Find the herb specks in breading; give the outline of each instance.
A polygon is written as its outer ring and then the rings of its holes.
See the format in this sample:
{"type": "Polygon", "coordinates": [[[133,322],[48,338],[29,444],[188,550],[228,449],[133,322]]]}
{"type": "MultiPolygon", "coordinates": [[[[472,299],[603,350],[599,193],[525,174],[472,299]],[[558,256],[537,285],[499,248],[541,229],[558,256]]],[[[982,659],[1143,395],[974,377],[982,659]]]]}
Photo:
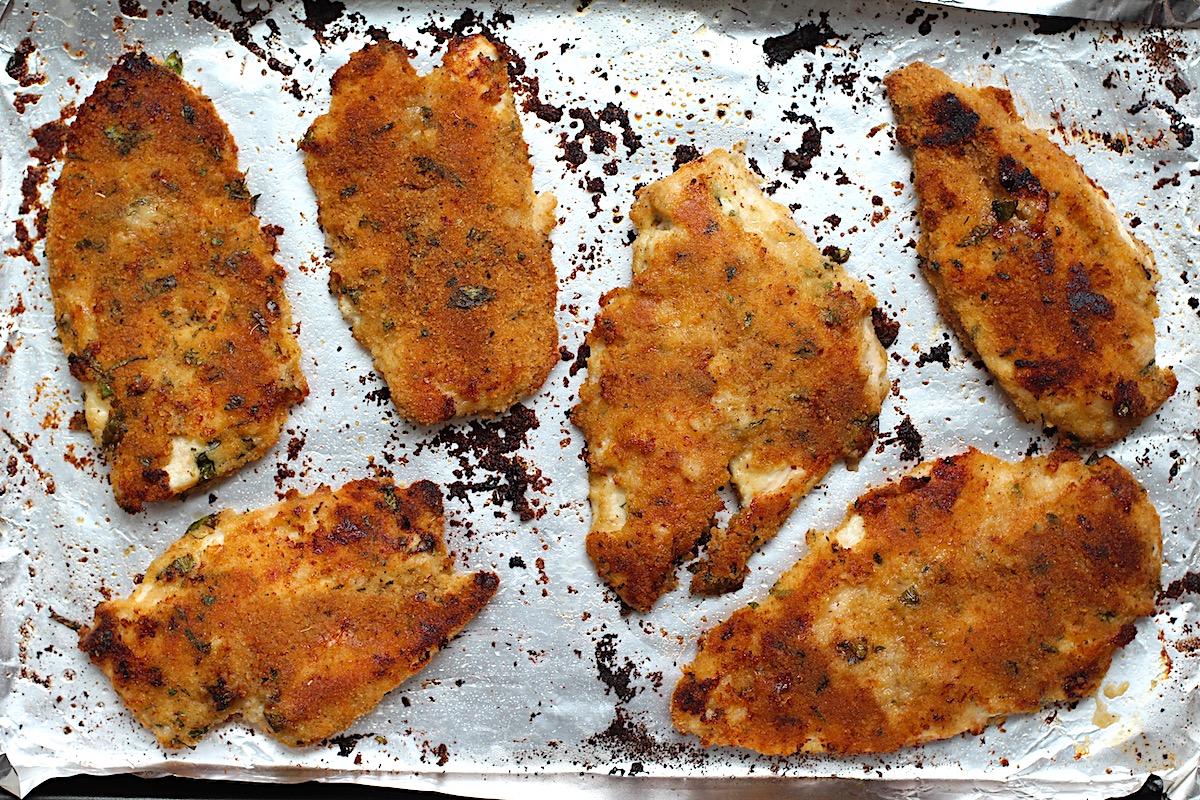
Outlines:
{"type": "Polygon", "coordinates": [[[495,299],[495,290],[485,286],[460,286],[453,292],[447,302],[448,307],[463,309],[473,309],[495,299]]]}
{"type": "Polygon", "coordinates": [[[206,481],[211,479],[216,476],[216,471],[214,463],[208,454],[204,452],[201,452],[196,455],[195,459],[200,481],[206,481]]]}
{"type": "Polygon", "coordinates": [[[111,141],[115,143],[119,155],[123,157],[129,154],[135,146],[151,138],[151,134],[136,130],[129,129],[115,124],[104,127],[104,134],[111,141]]]}

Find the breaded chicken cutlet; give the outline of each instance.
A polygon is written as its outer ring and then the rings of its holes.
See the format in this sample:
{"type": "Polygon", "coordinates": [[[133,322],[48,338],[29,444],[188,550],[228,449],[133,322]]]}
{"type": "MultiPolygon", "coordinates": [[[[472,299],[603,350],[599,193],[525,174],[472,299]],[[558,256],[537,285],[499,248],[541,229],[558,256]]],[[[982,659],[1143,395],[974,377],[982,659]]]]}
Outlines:
{"type": "Polygon", "coordinates": [[[440,68],[422,78],[416,74],[402,45],[388,41],[378,42],[353,55],[331,80],[332,99],[329,112],[315,121],[300,144],[319,207],[319,220],[332,253],[330,286],[357,340],[369,350],[402,416],[425,425],[471,414],[499,414],[541,386],[558,357],[555,306],[557,288],[549,235],[555,224],[553,196],[534,193],[530,160],[508,81],[507,65],[487,38],[452,39],[440,68]]]}
{"type": "Polygon", "coordinates": [[[1159,518],[1142,489],[1125,469],[1107,457],[1090,466],[1064,447],[1049,456],[1011,464],[973,450],[959,456],[922,464],[901,480],[867,493],[855,503],[845,522],[830,534],[810,534],[811,552],[780,579],[761,603],[738,611],[703,637],[695,662],[687,667],[673,694],[672,719],[681,731],[698,735],[706,745],[735,745],[770,754],[803,752],[879,753],[983,728],[1000,717],[1094,694],[1116,651],[1135,636],[1135,619],[1153,612],[1161,565],[1159,518]]]}
{"type": "Polygon", "coordinates": [[[347,727],[418,670],[487,603],[499,585],[491,572],[455,573],[442,538],[443,518],[441,491],[427,480],[402,488],[388,481],[358,480],[333,491],[326,486],[305,497],[293,491],[278,505],[240,515],[228,510],[200,520],[149,566],[145,579],[128,599],[103,602],[97,607],[93,625],[80,631],[80,646],[107,675],[131,713],[167,748],[191,747],[212,728],[236,715],[292,747],[318,742],[347,727]]]}
{"type": "Polygon", "coordinates": [[[977,353],[1027,420],[1051,425],[1081,442],[1101,446],[1120,439],[1161,406],[1176,390],[1176,376],[1155,364],[1156,271],[1152,252],[1127,232],[1105,192],[1085,175],[1077,163],[1043,134],[1025,127],[1006,89],[964,87],[937,70],[919,62],[890,75],[885,82],[898,123],[898,140],[912,151],[922,233],[917,247],[922,270],[936,291],[940,307],[965,344],[977,353]]]}
{"type": "Polygon", "coordinates": [[[692,580],[692,592],[714,594],[741,587],[750,555],[777,532],[795,505],[838,459],[857,460],[873,443],[882,399],[887,392],[885,355],[870,324],[874,299],[868,289],[818,253],[783,207],[766,199],[743,157],[718,150],[641,190],[630,215],[639,232],[634,244],[632,284],[601,297],[602,310],[589,337],[588,375],[572,418],[586,436],[593,520],[586,547],[599,573],[629,607],[645,611],[674,584],[674,568],[708,536],[707,551],[692,580]],[[713,524],[722,503],[718,491],[732,480],[741,504],[724,530],[713,524]]]}
{"type": "Polygon", "coordinates": [[[68,358],[71,374],[83,383],[87,424],[97,443],[108,453],[114,497],[123,509],[138,512],[146,502],[166,499],[262,456],[275,445],[290,408],[308,393],[283,287],[284,273],[275,260],[276,240],[256,219],[233,139],[210,102],[174,72],[140,52],[123,56],[80,108],[67,134],[65,163],[50,204],[45,245],[58,334],[68,358]]]}

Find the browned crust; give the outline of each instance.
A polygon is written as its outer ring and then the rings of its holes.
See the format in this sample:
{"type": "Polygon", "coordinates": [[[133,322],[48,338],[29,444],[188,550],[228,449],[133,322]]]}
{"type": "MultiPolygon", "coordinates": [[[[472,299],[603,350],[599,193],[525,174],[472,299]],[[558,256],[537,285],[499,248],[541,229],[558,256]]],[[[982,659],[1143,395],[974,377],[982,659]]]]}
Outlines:
{"type": "Polygon", "coordinates": [[[111,409],[106,419],[89,405],[88,422],[96,441],[109,453],[114,496],[124,509],[137,512],[145,502],[163,500],[189,487],[170,487],[167,470],[173,438],[187,437],[210,449],[201,480],[224,474],[264,454],[275,444],[289,408],[307,394],[283,285],[284,273],[275,260],[275,237],[259,225],[237,161],[237,148],[210,101],[171,71],[142,53],[125,54],[80,108],[66,138],[66,160],[50,205],[46,249],[58,332],[74,376],[111,409]]]}
{"type": "Polygon", "coordinates": [[[306,497],[293,492],[279,505],[241,515],[228,511],[200,521],[150,566],[145,583],[128,599],[104,602],[97,607],[93,625],[80,631],[80,647],[110,678],[129,710],[168,748],[192,746],[211,728],[238,714],[288,745],[299,746],[327,738],[372,709],[383,696],[416,672],[487,603],[499,584],[493,572],[454,573],[442,539],[441,490],[427,480],[401,488],[388,481],[358,480],[332,492],[327,486],[306,497]]]}
{"type": "Polygon", "coordinates": [[[1175,374],[1154,364],[1155,271],[1153,255],[1126,232],[1103,191],[1086,176],[1076,162],[1041,133],[1026,128],[1007,91],[992,87],[976,89],[955,82],[939,71],[919,63],[893,73],[885,82],[898,122],[898,140],[913,152],[922,233],[918,247],[922,270],[937,292],[939,305],[964,342],[980,355],[1026,419],[1050,424],[1081,441],[1101,446],[1121,438],[1162,405],[1176,390],[1175,374]]]}
{"type": "Polygon", "coordinates": [[[872,378],[863,362],[884,357],[868,323],[874,300],[867,288],[821,257],[785,210],[762,198],[759,183],[740,157],[718,150],[642,190],[630,214],[639,231],[632,284],[602,296],[602,310],[589,337],[588,377],[571,417],[587,437],[594,517],[586,548],[600,575],[630,608],[645,610],[675,584],[674,569],[708,536],[707,557],[697,565],[692,591],[713,594],[741,587],[749,557],[776,533],[798,501],[838,459],[856,460],[871,447],[884,388],[882,373],[872,378]],[[747,469],[762,472],[795,469],[772,490],[741,497],[741,507],[724,530],[713,524],[722,502],[717,491],[731,481],[731,461],[748,454],[747,469]],[[596,508],[609,487],[624,495],[623,526],[607,525],[596,508]],[[771,209],[760,218],[743,207],[737,214],[720,204],[749,201],[771,209]]]}
{"type": "Polygon", "coordinates": [[[507,64],[482,36],[451,41],[441,68],[424,77],[417,76],[402,45],[386,40],[367,46],[333,75],[331,111],[316,121],[300,144],[333,258],[330,284],[359,341],[369,349],[403,416],[427,424],[476,413],[500,413],[540,387],[558,358],[555,315],[556,284],[549,234],[554,225],[552,198],[533,192],[532,168],[508,82],[507,64]]]}
{"type": "Polygon", "coordinates": [[[883,752],[968,731],[978,733],[995,717],[1035,710],[1047,703],[1094,694],[1116,650],[1132,639],[1136,619],[1153,611],[1161,564],[1159,520],[1145,493],[1128,472],[1109,458],[1085,466],[1074,452],[1061,449],[1050,456],[1010,465],[975,451],[923,465],[903,479],[867,493],[852,506],[866,530],[861,542],[838,545],[838,533],[811,536],[812,552],[783,576],[760,606],[740,610],[703,636],[695,663],[685,668],[672,700],[675,726],[700,736],[706,744],[737,745],[776,755],[803,751],[851,754],[883,752]]]}

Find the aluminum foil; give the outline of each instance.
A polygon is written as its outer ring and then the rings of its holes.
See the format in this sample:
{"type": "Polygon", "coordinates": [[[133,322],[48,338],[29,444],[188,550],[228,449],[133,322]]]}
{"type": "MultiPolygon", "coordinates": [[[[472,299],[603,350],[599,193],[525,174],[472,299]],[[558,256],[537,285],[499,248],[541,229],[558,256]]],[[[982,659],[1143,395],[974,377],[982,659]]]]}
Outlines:
{"type": "Polygon", "coordinates": [[[657,796],[677,792],[810,796],[836,789],[847,796],[1105,797],[1134,790],[1150,772],[1162,775],[1174,799],[1200,797],[1200,640],[1197,635],[1200,325],[1193,254],[1200,251],[1196,125],[1200,123],[1200,32],[1104,22],[1068,22],[888,0],[864,0],[821,9],[804,2],[530,2],[471,7],[424,4],[181,0],[10,4],[0,20],[6,70],[0,77],[0,176],[4,259],[0,274],[0,583],[0,785],[21,795],[55,775],[129,772],[270,781],[328,779],[488,796],[657,796]],[[963,81],[1007,85],[1031,125],[1047,129],[1109,193],[1131,228],[1156,251],[1161,274],[1158,354],[1180,379],[1178,394],[1128,438],[1106,450],[1145,484],[1162,518],[1165,562],[1157,612],[1117,656],[1097,698],[1016,717],[983,732],[877,757],[763,757],[734,748],[704,749],[669,726],[669,695],[701,632],[765,591],[804,551],[804,532],[836,526],[853,498],[925,460],[975,447],[1012,459],[1054,448],[1054,436],[1023,422],[949,330],[916,266],[911,158],[898,147],[881,77],[920,58],[963,81]],[[603,292],[630,279],[630,207],[635,187],[667,174],[688,154],[739,144],[818,246],[850,249],[847,269],[870,285],[897,328],[878,445],[854,472],[837,465],[752,564],[743,591],[703,601],[677,589],[647,614],[623,615],[583,551],[589,517],[582,437],[566,418],[584,376],[579,350],[603,292]],[[102,458],[86,433],[69,429],[81,397],[56,340],[38,223],[58,167],[41,148],[121,53],[131,47],[183,56],[184,76],[211,97],[234,134],[262,222],[276,226],[312,395],[293,412],[278,448],[257,464],[186,499],[131,516],[115,507],[102,458]],[[422,72],[437,63],[449,34],[483,30],[520,56],[513,73],[539,189],[556,193],[560,223],[554,235],[563,359],[541,391],[506,416],[421,429],[401,422],[328,292],[326,252],[296,141],[329,101],[329,75],[372,37],[384,32],[410,47],[422,72]],[[429,477],[446,487],[449,544],[462,566],[498,571],[502,583],[493,603],[424,670],[332,742],[293,751],[237,723],[222,726],[193,751],[165,752],[130,718],[106,679],[79,653],[70,624],[88,620],[97,601],[129,593],[139,572],[193,520],[218,508],[259,508],[290,488],[308,491],[383,471],[404,482],[429,477]]]}
{"type": "Polygon", "coordinates": [[[998,12],[1010,12],[1034,14],[1044,16],[1127,22],[1136,22],[1167,27],[1188,27],[1200,24],[1200,3],[1195,0],[1040,0],[1036,2],[1024,2],[1020,0],[927,0],[931,2],[951,6],[998,12]]]}

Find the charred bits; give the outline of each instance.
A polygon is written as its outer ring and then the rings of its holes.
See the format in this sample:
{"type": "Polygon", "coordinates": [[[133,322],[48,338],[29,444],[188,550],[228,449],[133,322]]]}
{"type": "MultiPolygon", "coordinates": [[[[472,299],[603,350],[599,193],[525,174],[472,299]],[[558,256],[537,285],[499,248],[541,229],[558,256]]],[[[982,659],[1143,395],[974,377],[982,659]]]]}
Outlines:
{"type": "MultiPolygon", "coordinates": [[[[50,167],[64,152],[67,127],[64,120],[60,118],[34,129],[32,135],[37,145],[28,152],[35,161],[27,167],[21,186],[21,202],[18,213],[23,216],[34,213],[36,231],[31,235],[25,219],[15,220],[15,237],[18,246],[7,251],[7,255],[24,258],[36,267],[38,261],[33,252],[33,245],[45,235],[46,210],[40,199],[41,188],[45,184],[50,167]]],[[[73,112],[73,106],[63,110],[63,116],[73,112]]]]}
{"type": "Polygon", "coordinates": [[[844,38],[828,26],[828,12],[821,12],[819,22],[796,23],[792,31],[781,36],[769,37],[764,40],[763,47],[767,65],[771,67],[785,64],[801,51],[814,53],[818,47],[823,46],[833,40],[844,38]]]}
{"type": "Polygon", "coordinates": [[[931,105],[931,116],[939,129],[923,137],[922,144],[929,146],[946,146],[962,144],[974,136],[980,117],[952,93],[947,93],[941,97],[934,100],[931,105]]]}
{"type": "Polygon", "coordinates": [[[1147,108],[1151,107],[1156,108],[1166,113],[1170,121],[1169,129],[1176,137],[1181,149],[1188,149],[1194,142],[1194,128],[1186,119],[1182,113],[1164,101],[1158,100],[1151,102],[1147,100],[1144,93],[1141,100],[1128,109],[1128,113],[1135,115],[1139,114],[1147,108]]]}
{"type": "Polygon", "coordinates": [[[923,439],[913,424],[910,417],[906,415],[904,419],[894,430],[894,436],[879,439],[882,445],[900,444],[902,449],[899,457],[901,461],[909,461],[920,462],[922,458],[922,451],[923,439]]]}
{"type": "Polygon", "coordinates": [[[569,117],[580,126],[573,137],[564,132],[560,134],[559,145],[564,154],[556,160],[566,162],[573,171],[586,161],[588,153],[605,154],[616,150],[618,143],[617,134],[606,129],[605,125],[616,126],[620,134],[620,142],[624,147],[627,155],[633,155],[642,145],[641,136],[634,131],[627,110],[609,101],[598,113],[586,108],[574,108],[567,112],[569,117]]]}
{"type": "Polygon", "coordinates": [[[119,5],[120,10],[123,15],[130,18],[145,19],[148,17],[148,13],[138,0],[120,0],[119,5]]]}
{"type": "Polygon", "coordinates": [[[898,337],[900,326],[899,322],[889,317],[882,309],[876,307],[872,309],[871,318],[874,331],[881,345],[886,349],[890,348],[895,342],[898,337]]]}
{"type": "Polygon", "coordinates": [[[449,27],[439,26],[431,22],[417,30],[421,33],[432,36],[438,44],[443,44],[453,38],[465,36],[472,33],[482,33],[494,41],[498,39],[496,29],[509,26],[514,20],[513,16],[502,11],[494,12],[490,19],[468,7],[449,27]]]}
{"type": "Polygon", "coordinates": [[[1189,572],[1179,579],[1172,582],[1161,594],[1159,600],[1175,600],[1180,598],[1184,593],[1196,594],[1200,594],[1200,573],[1189,572]]]}
{"type": "MultiPolygon", "coordinates": [[[[803,178],[811,167],[813,159],[822,154],[822,129],[818,127],[814,119],[806,115],[794,116],[789,117],[785,115],[785,119],[809,126],[802,132],[800,149],[793,151],[784,151],[782,168],[797,178],[803,178]]],[[[829,133],[832,129],[824,128],[829,133]]]]}
{"type": "Polygon", "coordinates": [[[31,70],[29,64],[30,57],[37,51],[30,37],[26,37],[18,44],[6,65],[6,73],[17,82],[21,87],[26,88],[46,82],[46,75],[31,70]]]}
{"type": "Polygon", "coordinates": [[[490,420],[473,420],[464,427],[447,426],[417,449],[418,456],[424,447],[441,448],[459,462],[459,468],[453,471],[457,480],[446,487],[448,496],[470,503],[473,493],[480,492],[491,495],[492,502],[499,506],[509,505],[524,522],[541,518],[547,510],[535,499],[531,500],[530,494],[545,489],[550,483],[537,468],[527,463],[517,452],[526,445],[528,432],[537,428],[539,423],[533,410],[518,404],[506,415],[490,420]]]}
{"type": "Polygon", "coordinates": [[[346,7],[344,3],[337,0],[304,0],[303,4],[305,17],[302,24],[314,31],[318,38],[323,38],[327,27],[338,19],[345,13],[346,7]]]}
{"type": "Polygon", "coordinates": [[[602,636],[596,643],[595,654],[598,678],[606,685],[606,694],[610,691],[616,695],[621,702],[628,702],[637,694],[638,688],[630,684],[636,673],[635,665],[627,658],[619,667],[615,643],[617,638],[615,634],[609,633],[602,636]]]}
{"type": "Polygon", "coordinates": [[[694,145],[678,145],[675,150],[674,170],[676,171],[682,166],[693,161],[697,160],[702,156],[694,145]]]}
{"type": "Polygon", "coordinates": [[[945,369],[950,370],[950,354],[951,344],[947,341],[932,347],[928,352],[920,354],[917,361],[917,367],[921,367],[927,364],[934,363],[940,363],[945,369]]]}
{"type": "Polygon", "coordinates": [[[291,66],[283,63],[269,53],[257,42],[252,39],[251,32],[267,15],[270,10],[270,4],[243,11],[240,5],[236,6],[241,18],[240,22],[225,18],[208,4],[199,0],[189,0],[188,12],[194,19],[206,21],[218,28],[231,34],[234,41],[263,61],[270,69],[286,77],[291,75],[295,69],[291,66]]]}

